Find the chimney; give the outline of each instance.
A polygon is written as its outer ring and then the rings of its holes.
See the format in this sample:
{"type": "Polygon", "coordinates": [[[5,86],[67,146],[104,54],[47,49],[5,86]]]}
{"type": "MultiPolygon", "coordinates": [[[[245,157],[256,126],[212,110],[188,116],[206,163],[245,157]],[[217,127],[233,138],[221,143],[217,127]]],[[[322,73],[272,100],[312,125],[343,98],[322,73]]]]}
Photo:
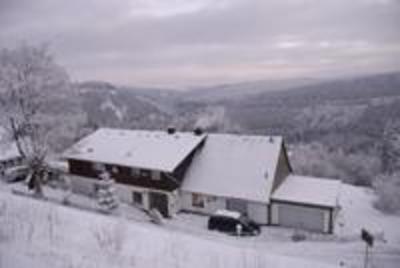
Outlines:
{"type": "Polygon", "coordinates": [[[168,127],[167,129],[167,133],[171,135],[175,133],[176,131],[177,130],[173,127],[168,127]]]}
{"type": "Polygon", "coordinates": [[[202,128],[198,127],[196,127],[193,132],[194,132],[195,135],[198,136],[202,135],[204,132],[202,128]]]}

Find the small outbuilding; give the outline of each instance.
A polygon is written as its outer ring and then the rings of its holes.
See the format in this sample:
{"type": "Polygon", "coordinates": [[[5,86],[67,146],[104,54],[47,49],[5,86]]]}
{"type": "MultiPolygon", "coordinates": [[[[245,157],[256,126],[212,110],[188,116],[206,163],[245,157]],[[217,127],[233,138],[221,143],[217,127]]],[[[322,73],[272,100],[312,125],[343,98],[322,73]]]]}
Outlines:
{"type": "Polygon", "coordinates": [[[276,191],[272,194],[271,203],[271,224],[274,225],[297,228],[326,233],[333,233],[334,223],[334,219],[338,210],[338,194],[340,186],[340,181],[329,179],[325,179],[301,176],[293,175],[289,175],[276,191]]]}

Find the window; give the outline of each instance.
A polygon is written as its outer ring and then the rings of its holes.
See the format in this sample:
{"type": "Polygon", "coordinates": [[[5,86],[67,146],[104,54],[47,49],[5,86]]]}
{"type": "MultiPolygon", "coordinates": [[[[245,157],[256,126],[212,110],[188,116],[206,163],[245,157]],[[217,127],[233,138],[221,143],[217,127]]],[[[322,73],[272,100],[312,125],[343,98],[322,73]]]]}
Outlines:
{"type": "Polygon", "coordinates": [[[140,173],[138,169],[132,168],[131,171],[131,175],[134,177],[139,177],[140,175],[140,173]]]}
{"type": "Polygon", "coordinates": [[[111,168],[110,169],[113,174],[118,174],[119,173],[119,169],[118,166],[111,166],[111,168]]]}
{"type": "Polygon", "coordinates": [[[151,178],[151,171],[146,169],[140,169],[139,174],[141,178],[151,178]]]}
{"type": "Polygon", "coordinates": [[[203,196],[199,194],[193,193],[192,196],[192,206],[194,207],[203,208],[205,207],[204,196],[203,196]]]}
{"type": "Polygon", "coordinates": [[[131,175],[131,170],[129,167],[121,166],[120,166],[119,165],[118,170],[121,175],[125,175],[127,176],[131,175]]]}
{"type": "Polygon", "coordinates": [[[105,167],[105,165],[101,163],[96,163],[98,162],[94,163],[93,164],[93,170],[95,171],[102,172],[106,170],[105,167]]]}
{"type": "Polygon", "coordinates": [[[217,200],[218,199],[214,196],[208,196],[207,198],[207,202],[216,202],[217,200]]]}
{"type": "Polygon", "coordinates": [[[133,201],[134,204],[139,205],[143,205],[143,194],[140,192],[133,191],[132,195],[133,201]]]}
{"type": "Polygon", "coordinates": [[[160,180],[161,178],[161,173],[157,171],[153,171],[152,174],[152,179],[155,180],[160,180]]]}

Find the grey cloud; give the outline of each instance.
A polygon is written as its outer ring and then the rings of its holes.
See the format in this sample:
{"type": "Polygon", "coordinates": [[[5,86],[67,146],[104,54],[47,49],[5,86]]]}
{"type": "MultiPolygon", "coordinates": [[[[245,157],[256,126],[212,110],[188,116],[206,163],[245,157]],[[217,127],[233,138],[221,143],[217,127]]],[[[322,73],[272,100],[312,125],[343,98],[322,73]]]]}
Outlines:
{"type": "Polygon", "coordinates": [[[30,42],[50,42],[60,62],[64,64],[76,79],[102,79],[120,83],[170,85],[184,85],[196,83],[230,82],[223,79],[262,79],[278,75],[285,76],[318,75],[325,73],[354,73],[354,66],[362,65],[377,71],[399,69],[399,65],[392,59],[399,56],[400,38],[400,5],[398,0],[363,0],[345,1],[292,0],[278,1],[250,0],[212,1],[206,0],[161,2],[137,0],[127,1],[123,0],[113,1],[100,0],[94,1],[17,0],[0,2],[0,11],[0,43],[6,46],[12,46],[23,40],[30,42]]]}

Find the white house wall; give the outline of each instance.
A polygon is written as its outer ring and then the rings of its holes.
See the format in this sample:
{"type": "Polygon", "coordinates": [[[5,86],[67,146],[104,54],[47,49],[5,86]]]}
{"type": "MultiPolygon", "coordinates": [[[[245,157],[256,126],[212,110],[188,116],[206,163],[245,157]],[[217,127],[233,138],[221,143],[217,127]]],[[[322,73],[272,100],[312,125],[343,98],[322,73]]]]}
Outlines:
{"type": "MultiPolygon", "coordinates": [[[[194,212],[205,214],[212,214],[216,211],[220,209],[226,209],[226,202],[227,198],[223,197],[212,196],[201,194],[204,198],[205,202],[204,203],[204,207],[198,207],[192,205],[192,197],[193,193],[189,192],[185,192],[181,191],[181,209],[185,211],[189,211],[194,212]]],[[[266,204],[249,201],[248,200],[247,205],[248,217],[253,220],[260,224],[268,224],[268,205],[266,204]]]]}
{"type": "Polygon", "coordinates": [[[331,218],[330,214],[330,210],[328,210],[324,209],[323,211],[324,219],[324,223],[323,232],[328,233],[329,233],[330,229],[330,222],[331,218]]]}
{"type": "Polygon", "coordinates": [[[148,210],[150,209],[149,193],[152,192],[162,193],[168,197],[168,211],[170,216],[174,215],[178,212],[179,208],[179,197],[177,191],[169,192],[152,189],[121,184],[116,184],[116,189],[121,201],[125,203],[132,204],[132,196],[133,192],[138,192],[142,194],[143,202],[142,208],[148,210]]]}
{"type": "MultiPolygon", "coordinates": [[[[156,192],[165,194],[168,198],[168,210],[170,215],[172,216],[178,212],[180,208],[179,197],[178,191],[169,192],[161,191],[153,189],[138,187],[116,183],[115,188],[117,194],[120,201],[129,204],[133,204],[133,192],[138,192],[142,194],[143,203],[141,207],[147,210],[150,208],[149,196],[149,192],[156,192]]],[[[94,195],[95,184],[96,180],[82,177],[78,176],[71,176],[71,181],[72,191],[83,194],[88,195],[94,195]]]]}
{"type": "Polygon", "coordinates": [[[78,193],[88,195],[92,195],[94,192],[94,186],[95,180],[93,179],[88,179],[80,176],[70,175],[70,179],[72,191],[78,193]]]}
{"type": "Polygon", "coordinates": [[[190,192],[183,192],[182,190],[181,195],[181,210],[190,211],[205,214],[211,214],[217,210],[223,208],[225,208],[226,204],[225,198],[221,197],[214,197],[203,195],[205,199],[205,205],[203,208],[195,206],[192,206],[192,193],[190,192]]]}
{"type": "Polygon", "coordinates": [[[252,202],[248,202],[248,214],[249,218],[253,220],[258,223],[263,224],[268,224],[268,208],[267,204],[258,203],[252,202]]]}
{"type": "Polygon", "coordinates": [[[270,208],[271,210],[271,224],[274,225],[279,225],[279,205],[275,203],[272,203],[270,208]]]}
{"type": "MultiPolygon", "coordinates": [[[[132,195],[134,191],[142,193],[143,203],[143,209],[149,209],[149,192],[159,192],[168,196],[168,211],[171,216],[182,210],[206,214],[212,214],[219,209],[226,209],[226,202],[227,198],[207,195],[201,195],[204,199],[204,207],[197,207],[192,205],[192,192],[177,191],[169,192],[161,191],[139,187],[130,186],[121,184],[116,184],[116,191],[121,201],[125,203],[133,204],[132,195]]],[[[249,201],[247,203],[248,217],[260,224],[268,224],[268,204],[266,204],[249,201]]],[[[82,193],[88,195],[92,195],[94,191],[95,180],[77,176],[72,176],[71,181],[72,190],[75,192],[82,193]]],[[[323,226],[321,226],[321,231],[326,233],[330,232],[330,222],[331,220],[330,209],[325,209],[317,207],[313,208],[308,206],[296,205],[295,207],[318,210],[323,213],[323,226]]],[[[279,222],[279,210],[285,208],[285,206],[293,206],[295,205],[284,204],[273,202],[271,205],[271,224],[275,225],[286,226],[284,222],[279,222]]],[[[337,214],[335,210],[333,214],[337,214]]]]}

